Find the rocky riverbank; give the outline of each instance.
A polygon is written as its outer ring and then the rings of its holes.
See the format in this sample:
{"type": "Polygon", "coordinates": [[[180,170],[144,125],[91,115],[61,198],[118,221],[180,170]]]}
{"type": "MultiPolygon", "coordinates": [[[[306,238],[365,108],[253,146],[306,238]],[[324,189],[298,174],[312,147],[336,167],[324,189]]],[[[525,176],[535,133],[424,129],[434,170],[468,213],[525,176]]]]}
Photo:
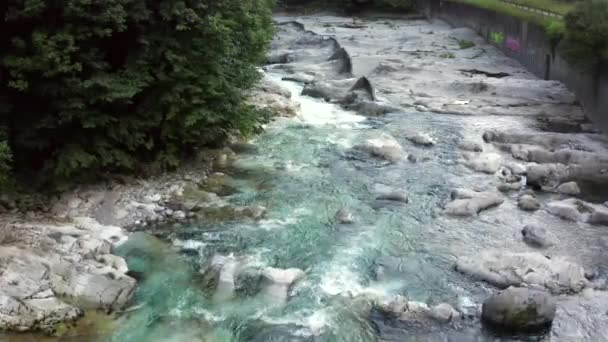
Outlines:
{"type": "MultiPolygon", "coordinates": [[[[228,177],[220,172],[212,172],[211,169],[222,170],[236,155],[233,150],[252,148],[246,143],[235,142],[222,149],[202,151],[197,159],[179,171],[145,179],[117,177],[102,184],[83,185],[54,197],[25,195],[2,196],[0,209],[0,330],[21,332],[36,331],[53,334],[59,323],[76,322],[88,311],[120,312],[128,308],[131,299],[137,288],[136,275],[131,273],[124,258],[111,254],[127,240],[130,232],[137,230],[152,230],[158,225],[182,224],[218,213],[222,215],[258,218],[264,214],[264,207],[231,206],[220,198],[231,191],[228,177]]],[[[260,84],[250,95],[255,105],[281,115],[294,115],[298,105],[290,101],[291,93],[265,77],[260,84]]]]}
{"type": "Polygon", "coordinates": [[[277,33],[260,88],[252,93],[252,104],[283,113],[257,140],[202,154],[199,164],[152,180],[129,179],[77,189],[53,200],[45,214],[10,215],[9,233],[23,227],[28,234],[6,235],[1,280],[15,290],[2,295],[8,305],[0,306],[0,320],[7,328],[52,330],[54,323],[79,317],[83,308],[124,309],[133,293],[136,279],[142,276],[143,298],[112,334],[116,341],[155,340],[272,340],[313,341],[318,339],[364,341],[416,339],[423,341],[521,339],[564,341],[608,341],[606,274],[607,177],[608,137],[593,131],[571,93],[559,83],[539,80],[468,29],[453,28],[441,21],[358,19],[319,15],[312,17],[277,16],[277,33]],[[137,260],[150,253],[156,266],[128,271],[123,259],[109,255],[131,230],[142,230],[121,255],[137,260]],[[174,245],[171,251],[146,238],[150,232],[174,245]],[[26,267],[41,271],[33,279],[24,276],[21,260],[31,260],[26,267]],[[45,319],[28,322],[32,312],[45,319]]]}

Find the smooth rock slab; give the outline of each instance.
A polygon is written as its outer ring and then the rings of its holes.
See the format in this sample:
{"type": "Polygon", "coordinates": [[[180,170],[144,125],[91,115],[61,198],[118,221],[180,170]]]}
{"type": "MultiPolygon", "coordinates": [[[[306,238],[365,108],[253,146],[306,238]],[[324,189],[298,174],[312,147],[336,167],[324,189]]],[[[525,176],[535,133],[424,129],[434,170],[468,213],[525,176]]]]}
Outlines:
{"type": "Polygon", "coordinates": [[[523,288],[509,287],[509,288],[494,295],[484,301],[482,308],[482,317],[483,321],[497,327],[520,331],[528,331],[546,327],[551,324],[555,317],[556,311],[556,302],[548,292],[523,288]]]}
{"type": "Polygon", "coordinates": [[[575,198],[571,198],[560,201],[554,201],[547,204],[546,210],[550,213],[564,219],[579,222],[602,225],[608,225],[608,207],[590,203],[575,198]]]}
{"type": "Polygon", "coordinates": [[[554,294],[575,293],[582,291],[588,284],[584,268],[577,264],[561,258],[548,258],[539,253],[517,253],[501,251],[485,251],[478,254],[459,258],[456,264],[456,270],[484,281],[500,288],[507,288],[511,286],[535,286],[545,288],[554,294]]]}
{"type": "Polygon", "coordinates": [[[581,191],[577,183],[575,182],[568,182],[562,184],[558,186],[556,190],[557,192],[562,194],[574,196],[578,195],[582,192],[581,191]]]}
{"type": "Polygon", "coordinates": [[[456,189],[452,191],[451,197],[454,200],[445,206],[444,213],[455,216],[472,216],[476,215],[483,210],[500,205],[504,202],[504,200],[501,194],[493,192],[481,192],[465,189],[456,189]]]}

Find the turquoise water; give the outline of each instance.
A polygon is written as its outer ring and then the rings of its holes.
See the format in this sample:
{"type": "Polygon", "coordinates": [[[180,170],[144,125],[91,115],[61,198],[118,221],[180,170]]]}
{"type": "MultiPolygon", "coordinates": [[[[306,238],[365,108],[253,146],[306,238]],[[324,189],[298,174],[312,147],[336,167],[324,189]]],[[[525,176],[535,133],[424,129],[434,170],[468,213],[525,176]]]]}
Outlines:
{"type": "MultiPolygon", "coordinates": [[[[460,138],[453,124],[444,127],[429,115],[400,113],[384,119],[369,120],[341,110],[333,105],[298,97],[303,106],[302,118],[279,120],[270,125],[265,133],[256,139],[257,153],[240,155],[237,162],[223,172],[231,176],[239,192],[227,198],[233,205],[262,205],[269,211],[261,221],[198,222],[192,225],[162,229],[161,236],[174,244],[165,246],[151,244],[138,233],[117,252],[126,257],[131,269],[140,272],[143,278],[135,300],[142,307],[123,317],[111,341],[184,341],[188,340],[219,341],[376,341],[379,337],[372,316],[371,299],[384,299],[400,293],[428,303],[450,302],[456,306],[471,301],[451,268],[450,247],[437,239],[443,228],[435,219],[438,206],[449,190],[446,168],[452,166],[456,157],[452,142],[460,138]],[[251,291],[237,294],[227,299],[218,299],[215,288],[206,287],[199,272],[216,255],[233,256],[253,268],[300,268],[307,276],[292,287],[287,301],[277,301],[251,291]],[[394,165],[353,152],[352,147],[383,132],[389,132],[399,137],[399,126],[394,121],[402,120],[406,114],[410,123],[415,121],[441,131],[445,143],[434,148],[432,160],[418,163],[402,162],[394,165]],[[410,197],[410,204],[377,203],[373,191],[378,184],[407,191],[410,197]],[[341,208],[348,208],[356,216],[356,224],[346,226],[334,223],[334,214],[341,208]]],[[[422,149],[417,152],[421,159],[432,151],[422,149]]],[[[298,92],[297,85],[288,83],[294,92],[298,92]]]]}

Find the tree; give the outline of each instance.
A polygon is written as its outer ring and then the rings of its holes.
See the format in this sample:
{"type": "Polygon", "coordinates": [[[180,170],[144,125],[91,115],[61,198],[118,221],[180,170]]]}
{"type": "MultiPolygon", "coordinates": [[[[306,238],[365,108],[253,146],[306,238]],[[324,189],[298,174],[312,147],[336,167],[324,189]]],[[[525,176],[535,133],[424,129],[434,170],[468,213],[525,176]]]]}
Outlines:
{"type": "Polygon", "coordinates": [[[235,132],[249,134],[259,129],[266,116],[243,104],[244,90],[253,86],[260,76],[255,67],[263,59],[273,31],[271,18],[272,0],[103,0],[4,0],[0,6],[0,13],[5,19],[0,25],[0,107],[4,109],[1,124],[5,125],[15,169],[22,173],[28,170],[47,179],[68,179],[75,176],[96,175],[100,171],[133,171],[150,162],[163,167],[175,167],[182,156],[199,146],[218,142],[235,132]]]}
{"type": "Polygon", "coordinates": [[[569,63],[585,70],[592,70],[596,68],[604,61],[608,59],[608,0],[584,0],[577,4],[574,10],[573,10],[565,16],[565,34],[563,42],[563,52],[565,57],[569,63]]]}

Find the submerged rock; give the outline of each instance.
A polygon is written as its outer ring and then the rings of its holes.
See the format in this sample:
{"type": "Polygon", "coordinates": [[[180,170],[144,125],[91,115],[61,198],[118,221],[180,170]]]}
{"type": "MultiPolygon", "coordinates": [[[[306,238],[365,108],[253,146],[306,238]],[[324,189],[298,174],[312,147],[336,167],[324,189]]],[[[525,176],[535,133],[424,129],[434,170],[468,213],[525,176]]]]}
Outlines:
{"type": "Polygon", "coordinates": [[[523,210],[528,211],[535,211],[540,209],[541,208],[541,204],[534,196],[530,195],[524,195],[519,198],[518,203],[518,207],[523,210]]]}
{"type": "Polygon", "coordinates": [[[500,205],[504,202],[502,195],[494,192],[481,192],[465,189],[454,189],[451,195],[453,201],[446,205],[444,211],[447,214],[457,216],[472,216],[477,214],[483,210],[500,205]]]}
{"type": "Polygon", "coordinates": [[[459,143],[458,147],[462,150],[470,152],[483,152],[483,147],[479,144],[475,142],[466,140],[459,143]]]}
{"type": "Polygon", "coordinates": [[[487,282],[500,288],[506,288],[510,286],[532,286],[543,287],[555,294],[581,292],[588,284],[584,268],[579,265],[562,258],[548,258],[539,253],[518,253],[498,251],[485,251],[474,256],[460,257],[456,264],[456,270],[487,282]]]}
{"type": "Polygon", "coordinates": [[[335,217],[336,222],[340,223],[341,224],[351,224],[355,222],[355,220],[354,216],[351,212],[344,208],[342,208],[336,212],[335,217]]]}
{"type": "Polygon", "coordinates": [[[305,272],[297,268],[283,269],[269,267],[263,270],[263,275],[267,280],[267,284],[263,290],[264,295],[268,298],[281,303],[285,302],[287,299],[289,291],[294,284],[305,277],[305,272]]]}
{"type": "Polygon", "coordinates": [[[482,317],[483,321],[497,327],[520,331],[528,331],[546,327],[552,323],[555,317],[556,311],[556,302],[548,292],[522,288],[509,287],[509,288],[494,295],[484,301],[482,308],[482,317]]]}
{"type": "Polygon", "coordinates": [[[425,146],[432,146],[436,143],[434,139],[427,133],[418,133],[407,138],[414,144],[425,146]]]}
{"type": "Polygon", "coordinates": [[[530,245],[534,247],[547,247],[552,245],[552,243],[548,237],[548,233],[546,229],[538,226],[527,225],[522,229],[521,233],[525,242],[530,245]]]}

